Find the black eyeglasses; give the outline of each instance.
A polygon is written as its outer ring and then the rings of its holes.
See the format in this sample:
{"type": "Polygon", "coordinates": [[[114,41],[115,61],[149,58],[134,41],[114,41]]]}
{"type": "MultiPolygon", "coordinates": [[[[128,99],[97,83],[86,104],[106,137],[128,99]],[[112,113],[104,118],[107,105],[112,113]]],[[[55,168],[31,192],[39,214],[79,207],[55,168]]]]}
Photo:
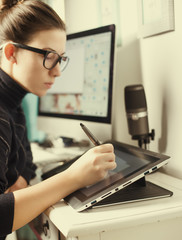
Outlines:
{"type": "Polygon", "coordinates": [[[67,65],[68,65],[69,59],[67,56],[60,56],[57,52],[53,51],[45,50],[37,48],[32,47],[27,45],[12,42],[13,45],[19,48],[20,48],[34,52],[44,55],[43,65],[46,69],[50,70],[54,68],[57,64],[59,62],[61,70],[62,71],[64,71],[67,65]]]}

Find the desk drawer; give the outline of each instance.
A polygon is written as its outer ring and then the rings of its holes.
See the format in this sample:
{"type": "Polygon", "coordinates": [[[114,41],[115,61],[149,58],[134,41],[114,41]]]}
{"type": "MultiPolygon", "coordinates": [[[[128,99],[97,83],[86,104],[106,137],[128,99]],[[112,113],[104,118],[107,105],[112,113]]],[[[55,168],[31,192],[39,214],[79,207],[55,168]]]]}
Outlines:
{"type": "Polygon", "coordinates": [[[48,218],[45,214],[42,214],[36,218],[28,224],[17,231],[17,239],[20,240],[60,240],[59,232],[57,228],[54,225],[48,218]]]}

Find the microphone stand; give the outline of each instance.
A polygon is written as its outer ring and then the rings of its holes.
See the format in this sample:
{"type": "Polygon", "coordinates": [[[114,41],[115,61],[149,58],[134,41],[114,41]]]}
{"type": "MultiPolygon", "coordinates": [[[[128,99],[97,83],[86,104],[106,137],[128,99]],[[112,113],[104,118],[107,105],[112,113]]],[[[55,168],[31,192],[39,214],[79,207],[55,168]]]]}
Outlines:
{"type": "MultiPolygon", "coordinates": [[[[138,146],[141,148],[148,150],[149,148],[150,139],[153,140],[154,140],[155,134],[155,130],[153,129],[150,131],[152,132],[144,135],[138,135],[132,136],[133,141],[134,140],[138,140],[138,146]],[[144,148],[143,146],[144,144],[144,148]]],[[[144,186],[145,188],[146,184],[146,181],[145,176],[135,182],[134,185],[138,185],[140,187],[144,186]]]]}
{"type": "Polygon", "coordinates": [[[155,135],[155,131],[156,130],[152,129],[151,133],[150,133],[143,135],[138,135],[132,136],[133,141],[134,140],[138,140],[138,146],[141,148],[143,148],[143,144],[144,145],[144,149],[150,149],[148,148],[150,141],[150,140],[154,140],[155,135]]]}

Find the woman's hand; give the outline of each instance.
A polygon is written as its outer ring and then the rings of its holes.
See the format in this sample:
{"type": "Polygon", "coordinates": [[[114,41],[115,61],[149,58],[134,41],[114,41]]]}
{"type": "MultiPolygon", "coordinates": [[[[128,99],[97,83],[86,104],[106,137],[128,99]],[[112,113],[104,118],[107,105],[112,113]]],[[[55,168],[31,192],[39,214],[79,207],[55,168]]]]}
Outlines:
{"type": "Polygon", "coordinates": [[[107,175],[108,171],[113,169],[116,167],[114,149],[112,144],[105,144],[98,146],[91,149],[79,158],[68,170],[72,177],[74,177],[78,185],[78,189],[86,186],[91,185],[99,181],[100,181],[107,175]]]}
{"type": "Polygon", "coordinates": [[[7,189],[5,193],[12,192],[13,192],[20,189],[25,188],[28,186],[27,181],[21,176],[19,176],[17,180],[12,186],[7,189]]]}

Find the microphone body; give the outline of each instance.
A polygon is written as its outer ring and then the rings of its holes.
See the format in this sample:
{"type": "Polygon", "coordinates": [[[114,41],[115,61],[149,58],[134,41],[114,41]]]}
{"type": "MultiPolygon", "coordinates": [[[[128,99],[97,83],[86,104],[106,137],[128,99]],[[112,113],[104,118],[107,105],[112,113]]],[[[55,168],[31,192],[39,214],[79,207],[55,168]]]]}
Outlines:
{"type": "Polygon", "coordinates": [[[140,85],[134,85],[126,86],[125,89],[125,106],[128,125],[129,134],[133,137],[131,138],[139,141],[139,146],[141,147],[143,143],[148,144],[150,141],[150,137],[154,138],[153,137],[154,132],[150,133],[149,132],[148,114],[147,109],[147,105],[146,98],[144,90],[143,85],[139,84],[140,85]]]}

